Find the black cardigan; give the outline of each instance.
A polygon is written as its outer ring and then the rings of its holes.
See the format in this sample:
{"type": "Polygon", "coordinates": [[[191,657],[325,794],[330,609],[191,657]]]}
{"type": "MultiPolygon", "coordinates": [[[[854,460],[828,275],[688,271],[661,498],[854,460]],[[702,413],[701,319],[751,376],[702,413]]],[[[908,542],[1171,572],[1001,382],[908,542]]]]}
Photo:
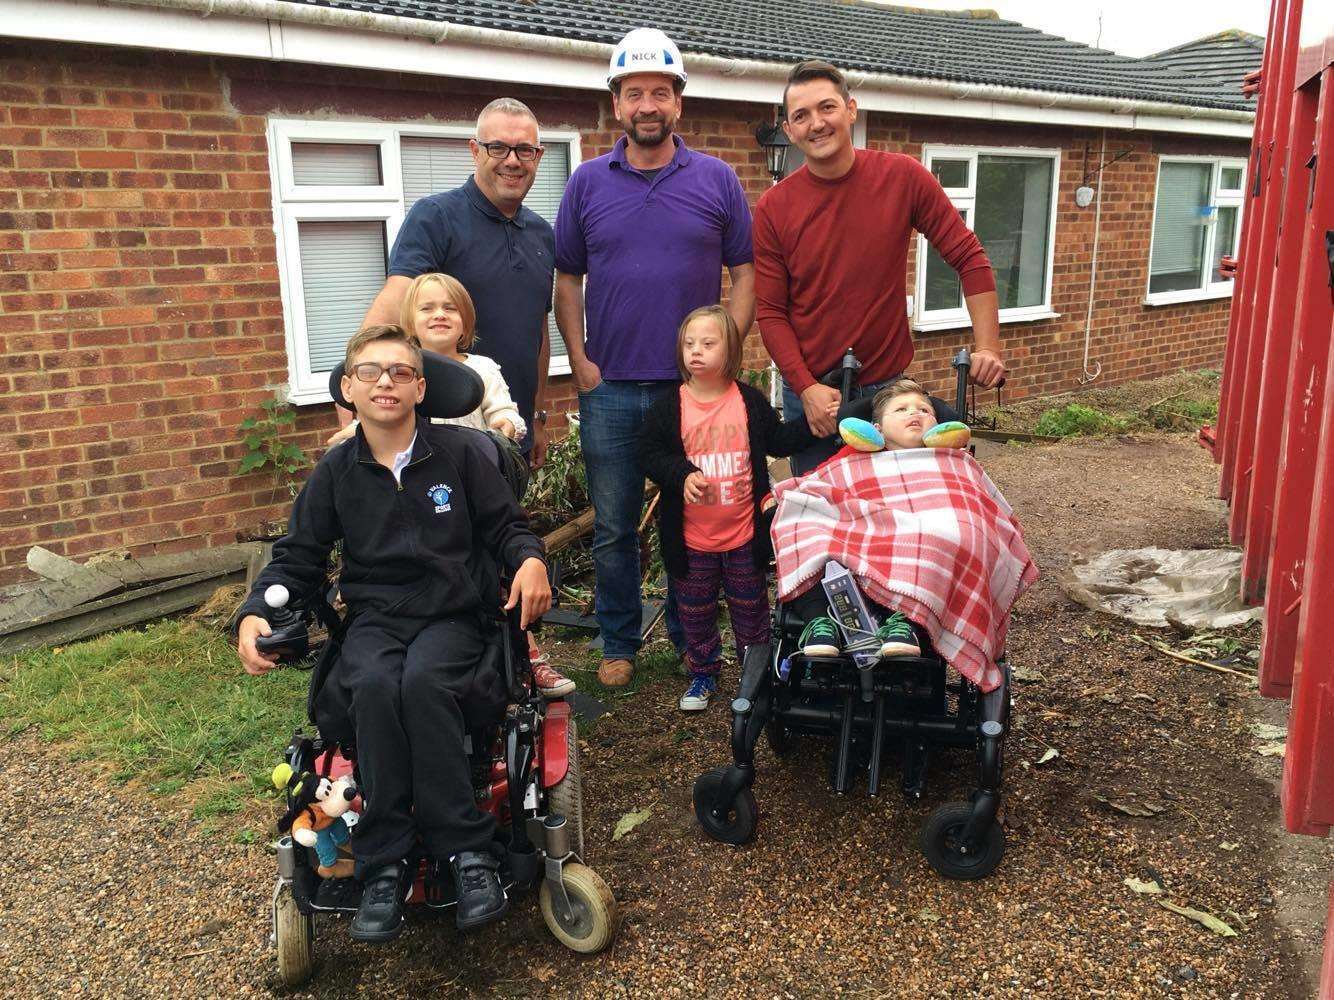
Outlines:
{"type": "MultiPolygon", "coordinates": [[[[701,471],[686,458],[681,431],[681,407],[679,390],[664,394],[649,411],[640,438],[640,464],[647,477],[658,485],[662,494],[658,507],[659,531],[664,564],[670,575],[681,577],[688,573],[684,529],[684,482],[692,472],[701,471]]],[[[767,529],[762,522],[760,504],[771,488],[766,456],[787,457],[817,442],[804,417],[784,424],[761,392],[743,382],[737,382],[747,417],[749,446],[751,458],[754,537],[751,546],[756,569],[765,571],[772,556],[772,546],[767,529]]]]}

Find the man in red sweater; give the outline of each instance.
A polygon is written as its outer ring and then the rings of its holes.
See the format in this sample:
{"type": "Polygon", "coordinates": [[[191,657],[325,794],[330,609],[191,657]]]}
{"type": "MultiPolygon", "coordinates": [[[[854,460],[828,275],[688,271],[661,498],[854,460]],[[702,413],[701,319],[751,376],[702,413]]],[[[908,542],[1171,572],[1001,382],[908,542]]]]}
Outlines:
{"type": "MultiPolygon", "coordinates": [[[[822,436],[834,434],[841,393],[818,380],[836,367],[849,346],[862,364],[854,395],[870,395],[904,373],[914,355],[906,311],[906,263],[911,232],[919,230],[959,275],[973,330],[972,381],[991,388],[1006,374],[1001,352],[995,279],[984,249],[930,171],[910,156],[854,148],[851,131],[858,111],[842,72],[826,62],[806,61],[792,68],[784,94],[786,136],[805,153],[806,164],[760,197],[753,217],[757,319],[765,346],[784,375],[784,414],[790,419],[802,408],[813,432],[822,436]]],[[[794,472],[812,468],[835,450],[832,442],[794,457],[794,472]]]]}

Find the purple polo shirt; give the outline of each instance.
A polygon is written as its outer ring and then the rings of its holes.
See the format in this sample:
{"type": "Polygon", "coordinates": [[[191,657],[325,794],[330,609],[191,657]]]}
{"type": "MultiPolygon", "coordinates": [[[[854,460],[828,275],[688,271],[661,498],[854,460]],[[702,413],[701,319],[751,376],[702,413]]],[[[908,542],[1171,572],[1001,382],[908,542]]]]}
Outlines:
{"type": "Polygon", "coordinates": [[[674,134],[675,158],[651,180],[627,162],[625,137],[620,138],[612,152],[581,164],[568,181],[556,219],[556,270],[570,275],[585,275],[586,352],[607,380],[656,380],[681,378],[675,355],[679,323],[691,310],[720,301],[722,267],[749,264],[753,258],[750,209],[735,171],[720,159],[688,149],[674,134]]]}

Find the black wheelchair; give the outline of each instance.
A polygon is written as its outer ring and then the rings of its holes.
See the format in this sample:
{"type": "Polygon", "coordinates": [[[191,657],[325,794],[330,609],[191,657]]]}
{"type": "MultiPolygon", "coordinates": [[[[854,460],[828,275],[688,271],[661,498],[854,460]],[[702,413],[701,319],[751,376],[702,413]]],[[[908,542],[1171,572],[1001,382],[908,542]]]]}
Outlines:
{"type": "MultiPolygon", "coordinates": [[[[541,912],[550,932],[565,946],[582,954],[600,951],[612,941],[617,927],[617,903],[602,878],[586,864],[577,724],[565,700],[546,701],[538,691],[528,666],[527,645],[515,610],[508,616],[498,613],[488,650],[502,675],[505,697],[470,714],[465,744],[478,806],[496,817],[498,834],[506,849],[499,876],[511,896],[537,887],[541,912]]],[[[281,979],[290,987],[306,982],[314,971],[314,942],[318,922],[354,915],[360,902],[362,885],[353,878],[320,878],[316,852],[283,835],[276,844],[278,876],[272,896],[272,938],[281,979]]],[[[316,720],[316,696],[336,657],[341,623],[324,594],[298,609],[287,608],[285,587],[272,587],[266,597],[273,613],[273,633],[256,644],[289,660],[304,656],[309,646],[309,626],[315,618],[329,629],[329,640],[314,667],[308,709],[315,735],[296,731],[283,754],[293,773],[333,778],[356,773],[356,749],[349,732],[316,720]]],[[[424,417],[451,417],[471,412],[481,402],[482,382],[468,368],[427,353],[423,356],[428,392],[418,411],[424,417]]],[[[447,911],[457,901],[451,868],[420,853],[408,862],[414,881],[407,902],[447,911]]],[[[498,463],[515,492],[523,492],[505,442],[493,439],[498,463]]],[[[331,395],[345,408],[336,376],[331,379],[331,395]]],[[[488,435],[460,426],[457,433],[488,435]]]]}
{"type": "MultiPolygon", "coordinates": [[[[871,670],[860,670],[852,655],[806,656],[797,644],[806,622],[787,604],[775,609],[770,642],[746,648],[738,692],[731,706],[731,764],[706,771],[696,780],[693,792],[694,811],[704,831],[713,839],[736,845],[747,843],[756,835],[758,812],[754,791],[756,743],[763,732],[775,755],[789,754],[799,736],[832,737],[835,742],[829,777],[836,793],[850,792],[856,775],[864,774],[869,795],[880,793],[886,756],[896,747],[902,754],[901,790],[910,802],[924,794],[931,751],[944,746],[975,750],[979,778],[969,800],[940,806],[927,820],[921,832],[921,849],[935,872],[954,880],[982,879],[997,868],[1005,849],[1005,835],[997,816],[1001,800],[1003,753],[1011,705],[1010,669],[1003,656],[998,661],[1004,681],[986,694],[965,678],[950,680],[945,661],[924,644],[921,656],[884,659],[871,670]]],[[[957,414],[933,399],[939,419],[969,419],[969,353],[963,349],[955,358],[957,414]]],[[[841,371],[845,400],[857,362],[848,352],[841,371]]],[[[869,399],[860,411],[847,407],[840,415],[869,416],[869,399]]]]}

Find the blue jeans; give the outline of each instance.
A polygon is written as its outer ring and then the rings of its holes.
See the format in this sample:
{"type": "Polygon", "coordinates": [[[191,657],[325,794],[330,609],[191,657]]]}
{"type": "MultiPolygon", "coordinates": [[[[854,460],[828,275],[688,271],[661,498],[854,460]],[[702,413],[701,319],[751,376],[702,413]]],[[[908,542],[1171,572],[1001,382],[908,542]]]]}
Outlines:
{"type": "MultiPolygon", "coordinates": [[[[604,659],[634,659],[639,649],[642,614],[640,554],[638,527],[643,508],[645,476],[638,462],[639,438],[649,409],[663,394],[680,390],[678,381],[636,381],[603,381],[587,393],[579,393],[580,437],[591,501],[594,509],[593,558],[596,580],[595,611],[604,645],[604,659]]],[[[669,583],[666,610],[668,635],[679,651],[685,644],[675,607],[675,597],[669,583]]]]}

